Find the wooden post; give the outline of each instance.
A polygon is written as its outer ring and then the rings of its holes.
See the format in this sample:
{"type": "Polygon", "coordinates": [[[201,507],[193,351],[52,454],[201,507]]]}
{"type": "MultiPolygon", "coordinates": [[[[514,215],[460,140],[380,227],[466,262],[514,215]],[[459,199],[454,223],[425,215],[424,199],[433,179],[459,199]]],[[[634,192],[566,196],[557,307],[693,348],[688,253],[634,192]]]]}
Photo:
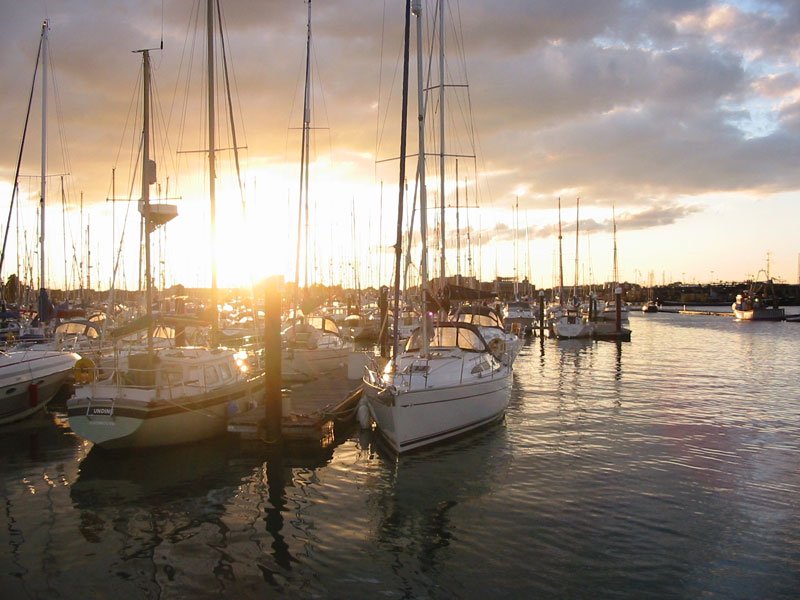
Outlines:
{"type": "Polygon", "coordinates": [[[265,297],[264,365],[265,371],[265,418],[264,422],[265,442],[270,443],[280,443],[282,439],[282,423],[281,352],[281,339],[280,335],[281,315],[281,298],[282,276],[272,276],[267,279],[265,297]]]}
{"type": "Polygon", "coordinates": [[[544,309],[545,295],[543,290],[540,290],[539,295],[539,332],[540,338],[544,339],[544,316],[545,312],[544,309]]]}

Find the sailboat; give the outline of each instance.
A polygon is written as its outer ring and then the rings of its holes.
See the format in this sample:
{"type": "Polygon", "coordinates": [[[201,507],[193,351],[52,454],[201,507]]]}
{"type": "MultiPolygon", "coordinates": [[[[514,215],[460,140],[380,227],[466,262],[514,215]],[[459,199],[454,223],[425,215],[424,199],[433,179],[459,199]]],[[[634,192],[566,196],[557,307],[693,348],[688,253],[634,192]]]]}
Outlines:
{"type": "MultiPolygon", "coordinates": [[[[308,317],[301,315],[299,308],[299,298],[296,297],[293,314],[282,334],[282,349],[281,366],[282,378],[286,381],[303,381],[317,378],[323,374],[345,365],[353,346],[343,338],[338,326],[332,319],[325,315],[308,317]]],[[[310,105],[311,65],[311,0],[308,5],[306,52],[306,62],[301,150],[300,198],[299,196],[295,272],[296,292],[299,296],[300,284],[301,241],[303,212],[308,223],[308,198],[311,109],[310,105]]],[[[305,236],[306,248],[304,255],[308,255],[308,235],[305,236]]],[[[308,269],[306,264],[306,291],[308,288],[308,269]]]]}
{"type": "MultiPolygon", "coordinates": [[[[67,402],[69,424],[76,434],[102,447],[111,449],[165,446],[194,442],[222,435],[227,431],[227,417],[252,406],[263,387],[263,372],[252,373],[243,353],[224,348],[192,346],[180,347],[153,347],[153,331],[161,320],[152,313],[152,285],[150,251],[150,234],[177,214],[177,207],[167,204],[151,205],[149,187],[155,183],[155,162],[150,159],[150,50],[141,50],[143,65],[142,195],[139,205],[145,232],[146,316],[110,334],[117,343],[138,331],[146,332],[146,346],[127,350],[115,349],[113,365],[94,365],[90,361],[79,366],[86,382],[76,387],[75,396],[67,402]]],[[[207,15],[208,39],[213,40],[213,2],[209,0],[207,15]]],[[[210,164],[210,200],[214,201],[213,168],[210,164]]],[[[209,135],[209,161],[213,161],[214,147],[213,135],[209,135]]],[[[213,123],[213,93],[209,102],[209,120],[213,123]]],[[[179,320],[171,323],[177,330],[188,324],[179,320]]],[[[209,64],[213,65],[213,44],[209,44],[209,64]]],[[[209,86],[213,90],[213,69],[209,66],[209,86]]],[[[216,305],[216,294],[211,302],[216,305]]]]}
{"type": "MultiPolygon", "coordinates": [[[[43,409],[63,387],[70,384],[73,368],[80,357],[75,353],[33,348],[22,350],[0,351],[0,426],[26,418],[43,409]]],[[[44,21],[42,25],[37,67],[42,66],[42,142],[40,213],[41,224],[40,247],[40,261],[39,321],[43,327],[50,304],[45,287],[44,221],[45,215],[47,156],[47,106],[48,22],[44,21]]],[[[13,201],[18,189],[19,166],[23,155],[21,146],[10,210],[13,210],[13,201]]],[[[6,229],[0,266],[2,272],[8,229],[6,229]]]]}
{"type": "MultiPolygon", "coordinates": [[[[613,240],[613,258],[614,282],[612,288],[612,293],[616,290],[619,285],[618,258],[617,239],[617,232],[615,212],[612,206],[613,240]]],[[[598,321],[616,321],[616,304],[612,301],[606,301],[598,316],[598,321]]],[[[629,305],[625,302],[621,300],[620,309],[620,315],[621,323],[625,324],[629,323],[629,305]]]]}
{"type": "MultiPolygon", "coordinates": [[[[553,323],[553,330],[556,337],[560,339],[591,338],[593,331],[593,325],[589,320],[587,315],[582,314],[578,292],[578,276],[579,262],[578,258],[579,242],[579,197],[576,203],[576,243],[575,266],[575,279],[572,296],[568,302],[562,306],[562,311],[555,319],[553,323]]],[[[559,259],[561,262],[561,247],[559,243],[559,259]]]]}
{"type": "MultiPolygon", "coordinates": [[[[401,352],[395,337],[393,357],[382,370],[376,365],[367,367],[363,378],[366,403],[379,432],[394,452],[401,453],[429,446],[466,433],[501,419],[509,403],[512,369],[509,363],[494,355],[477,326],[461,321],[439,321],[436,325],[427,312],[401,352]]],[[[420,0],[406,3],[404,50],[403,105],[401,137],[398,222],[402,222],[405,169],[409,47],[411,13],[416,17],[417,75],[417,94],[419,123],[420,231],[422,248],[421,273],[422,306],[427,307],[430,294],[428,274],[427,243],[427,197],[425,189],[424,109],[422,77],[422,6],[420,0]]],[[[401,243],[403,238],[400,234],[395,249],[395,322],[398,314],[401,243]]],[[[442,1],[439,16],[440,36],[444,10],[442,1]]]]}

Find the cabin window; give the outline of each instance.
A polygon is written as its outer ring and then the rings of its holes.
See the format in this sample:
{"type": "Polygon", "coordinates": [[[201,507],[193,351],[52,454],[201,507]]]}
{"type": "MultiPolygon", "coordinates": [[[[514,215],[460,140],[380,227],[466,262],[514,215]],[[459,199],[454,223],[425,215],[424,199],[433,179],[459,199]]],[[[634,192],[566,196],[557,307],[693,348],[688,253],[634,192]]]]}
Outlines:
{"type": "Polygon", "coordinates": [[[200,384],[201,373],[199,369],[195,367],[188,370],[187,377],[185,383],[187,385],[195,385],[195,386],[200,384]]]}
{"type": "Polygon", "coordinates": [[[232,371],[230,365],[226,363],[220,364],[220,372],[223,380],[228,380],[232,378],[232,371]]]}
{"type": "Polygon", "coordinates": [[[183,381],[183,374],[181,369],[165,369],[166,381],[167,385],[170,386],[180,385],[183,381]]]}
{"type": "Polygon", "coordinates": [[[218,373],[214,367],[209,366],[204,368],[205,382],[205,386],[211,386],[215,385],[219,383],[220,378],[218,373]]]}
{"type": "MultiPolygon", "coordinates": [[[[480,337],[473,331],[464,327],[434,327],[429,333],[429,346],[434,347],[457,347],[463,350],[470,351],[484,351],[485,345],[480,337]]],[[[413,333],[406,345],[406,351],[415,351],[420,349],[422,345],[422,329],[420,328],[413,333]]]]}

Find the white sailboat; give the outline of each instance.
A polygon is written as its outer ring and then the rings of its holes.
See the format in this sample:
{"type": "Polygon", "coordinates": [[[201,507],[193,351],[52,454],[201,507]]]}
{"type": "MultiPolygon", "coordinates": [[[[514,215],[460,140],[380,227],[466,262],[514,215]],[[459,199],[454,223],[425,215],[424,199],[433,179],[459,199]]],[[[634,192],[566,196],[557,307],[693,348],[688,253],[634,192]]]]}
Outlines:
{"type": "MultiPolygon", "coordinates": [[[[583,314],[578,296],[579,270],[579,262],[578,258],[579,244],[579,197],[576,203],[576,242],[574,283],[572,297],[566,304],[562,305],[561,311],[553,323],[554,336],[560,339],[589,338],[593,335],[593,323],[589,321],[588,315],[583,314]]],[[[561,255],[561,247],[559,243],[559,252],[561,255]]]]}
{"type": "MultiPolygon", "coordinates": [[[[342,337],[338,326],[332,319],[325,316],[315,317],[300,317],[299,298],[295,297],[294,316],[289,325],[282,333],[282,349],[281,366],[282,378],[287,381],[302,381],[316,378],[325,373],[345,365],[353,346],[342,337]]],[[[295,272],[296,292],[299,296],[301,254],[308,256],[308,236],[305,237],[306,249],[301,253],[303,212],[308,223],[309,168],[311,111],[310,103],[311,81],[311,0],[308,4],[306,51],[306,62],[301,149],[300,195],[298,205],[298,216],[295,272]]],[[[306,281],[304,288],[308,290],[308,264],[305,270],[306,281]]]]}
{"type": "MultiPolygon", "coordinates": [[[[613,257],[614,283],[612,287],[612,293],[619,285],[618,260],[618,256],[616,232],[616,221],[614,208],[612,206],[613,240],[613,257]]],[[[605,302],[598,315],[598,320],[616,322],[616,303],[612,300],[605,302]]],[[[630,308],[627,302],[621,301],[620,308],[620,322],[628,325],[630,308]]]]}
{"type": "MultiPolygon", "coordinates": [[[[436,325],[424,314],[419,328],[411,335],[402,352],[397,353],[397,338],[394,344],[395,354],[382,370],[376,367],[367,367],[364,377],[364,392],[369,411],[380,433],[394,452],[401,453],[420,448],[455,437],[498,420],[503,416],[509,402],[512,371],[510,364],[501,360],[492,353],[477,326],[462,322],[441,322],[436,325]]],[[[419,119],[420,232],[422,241],[421,273],[422,305],[428,306],[429,289],[427,251],[427,199],[425,189],[424,111],[422,77],[422,6],[420,0],[415,0],[411,11],[416,18],[417,76],[417,95],[419,119]]],[[[406,114],[404,110],[401,138],[399,196],[402,209],[406,146],[406,114]]],[[[406,13],[404,83],[404,109],[407,103],[410,15],[406,13]]],[[[399,286],[401,245],[399,240],[396,246],[395,297],[399,286]]],[[[444,8],[441,1],[439,17],[440,35],[444,8]]]]}
{"type": "MultiPolygon", "coordinates": [[[[62,388],[71,382],[73,366],[80,357],[75,353],[32,348],[23,350],[0,351],[0,425],[11,423],[28,417],[44,408],[62,388]]],[[[37,68],[40,64],[42,70],[41,183],[40,208],[40,263],[39,320],[42,327],[46,319],[46,311],[51,307],[46,290],[44,233],[47,165],[47,110],[48,22],[44,20],[42,27],[37,68]]],[[[11,205],[13,211],[13,198],[16,194],[18,175],[17,171],[11,205]]],[[[5,259],[5,238],[2,255],[5,259]]],[[[0,272],[3,263],[0,259],[0,272]]]]}
{"type": "MultiPolygon", "coordinates": [[[[70,426],[77,435],[105,448],[133,448],[174,445],[202,440],[224,434],[227,430],[227,416],[250,406],[263,386],[263,373],[250,373],[244,354],[229,349],[210,347],[154,347],[152,334],[157,322],[152,313],[150,233],[177,214],[176,207],[162,204],[157,212],[152,210],[149,187],[155,183],[155,164],[149,156],[150,50],[142,50],[144,92],[142,158],[142,195],[139,205],[145,232],[146,301],[147,315],[140,320],[111,334],[118,343],[138,330],[147,332],[147,346],[124,350],[115,348],[113,365],[96,366],[90,362],[79,366],[87,382],[77,387],[75,395],[67,404],[70,426]]],[[[207,11],[208,40],[213,40],[214,2],[208,0],[207,11]]],[[[214,202],[214,168],[210,163],[210,200],[214,202]]],[[[209,162],[213,163],[214,136],[209,135],[209,162]]],[[[213,123],[213,94],[209,94],[209,121],[213,123]]],[[[213,63],[213,44],[209,43],[209,65],[213,63]]],[[[209,67],[209,88],[213,90],[213,70],[209,67]]],[[[216,305],[216,294],[211,301],[216,305]]],[[[216,282],[212,275],[212,288],[216,282]]]]}

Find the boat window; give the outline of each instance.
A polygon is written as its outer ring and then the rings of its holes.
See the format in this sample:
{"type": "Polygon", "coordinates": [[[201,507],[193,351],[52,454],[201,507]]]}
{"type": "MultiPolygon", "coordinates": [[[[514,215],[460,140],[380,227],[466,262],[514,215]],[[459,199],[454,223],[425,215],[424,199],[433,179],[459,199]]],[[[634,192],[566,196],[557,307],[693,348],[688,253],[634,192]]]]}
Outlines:
{"type": "Polygon", "coordinates": [[[206,386],[210,386],[215,385],[219,383],[220,379],[219,375],[216,369],[212,366],[208,366],[204,368],[205,384],[206,386]]]}
{"type": "Polygon", "coordinates": [[[496,318],[492,315],[465,313],[460,313],[458,319],[459,321],[473,324],[477,326],[494,327],[500,327],[500,324],[496,318]]]}
{"type": "Polygon", "coordinates": [[[184,382],[185,385],[196,385],[200,384],[201,371],[196,367],[188,369],[186,378],[184,382]]]}
{"type": "Polygon", "coordinates": [[[220,364],[220,369],[221,375],[223,380],[228,380],[232,378],[232,371],[230,365],[226,363],[220,364]]]}
{"type": "MultiPolygon", "coordinates": [[[[485,344],[477,333],[471,329],[464,327],[436,327],[429,334],[429,347],[449,348],[456,347],[463,350],[480,352],[485,351],[485,344]]],[[[422,328],[418,328],[411,336],[406,345],[406,351],[418,351],[422,346],[422,328]]]]}
{"type": "Polygon", "coordinates": [[[183,381],[183,371],[179,368],[165,368],[164,373],[166,380],[166,384],[169,386],[173,386],[180,385],[183,381]]]}

